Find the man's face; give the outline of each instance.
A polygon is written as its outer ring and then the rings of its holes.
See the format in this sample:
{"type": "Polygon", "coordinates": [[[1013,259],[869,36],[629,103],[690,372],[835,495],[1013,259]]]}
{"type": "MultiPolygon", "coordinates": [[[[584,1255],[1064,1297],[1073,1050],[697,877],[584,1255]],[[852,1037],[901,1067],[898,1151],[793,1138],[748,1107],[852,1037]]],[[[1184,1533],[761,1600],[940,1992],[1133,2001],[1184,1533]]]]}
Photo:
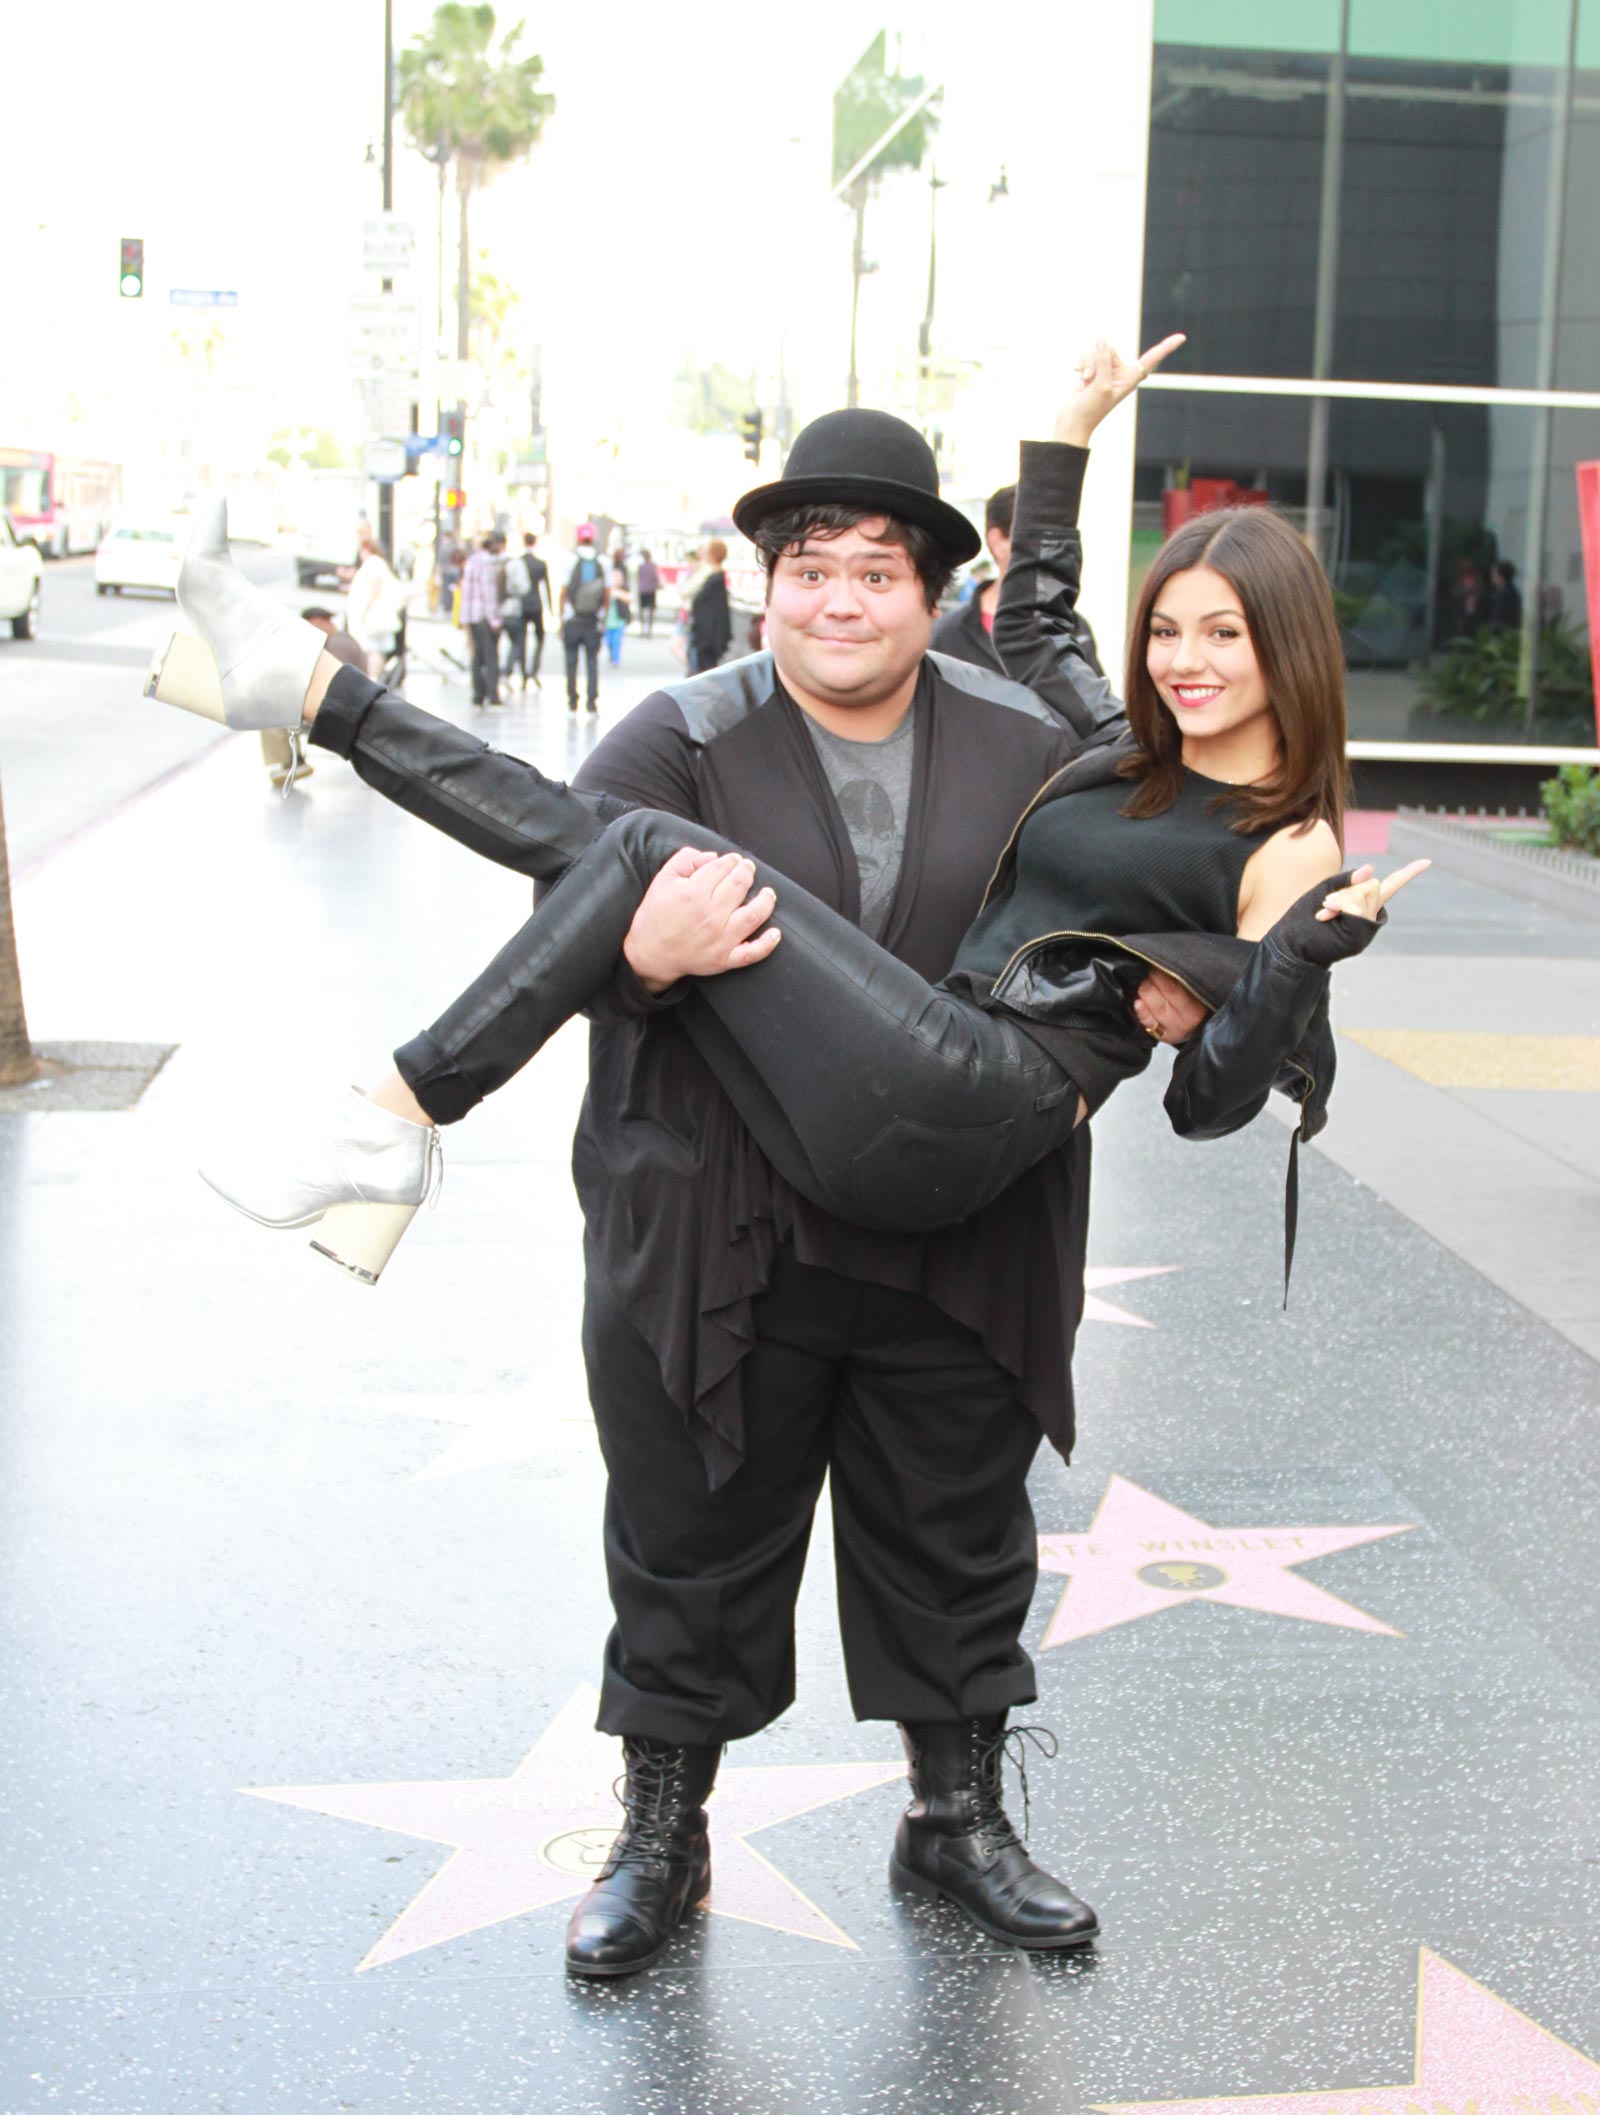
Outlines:
{"type": "Polygon", "coordinates": [[[991,527],[985,531],[986,545],[995,562],[997,579],[1002,579],[1009,564],[1012,538],[1008,532],[998,527],[991,527]]]}
{"type": "Polygon", "coordinates": [[[780,675],[799,689],[837,706],[872,705],[893,693],[914,670],[926,650],[932,622],[919,576],[903,546],[881,542],[885,520],[868,518],[856,527],[826,538],[813,536],[778,558],[771,575],[767,604],[767,640],[780,675]]]}

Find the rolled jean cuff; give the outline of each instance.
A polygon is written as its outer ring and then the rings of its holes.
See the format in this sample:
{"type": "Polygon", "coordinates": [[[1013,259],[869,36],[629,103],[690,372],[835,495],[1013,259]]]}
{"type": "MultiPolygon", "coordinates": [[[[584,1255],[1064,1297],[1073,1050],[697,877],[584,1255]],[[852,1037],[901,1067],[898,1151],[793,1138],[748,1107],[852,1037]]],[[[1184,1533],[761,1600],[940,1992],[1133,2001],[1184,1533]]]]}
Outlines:
{"type": "Polygon", "coordinates": [[[443,1125],[461,1121],[484,1097],[426,1029],[392,1053],[396,1069],[433,1123],[443,1125]]]}
{"type": "Polygon", "coordinates": [[[385,694],[383,685],[370,679],[360,669],[344,664],[333,677],[309,730],[309,741],[348,759],[355,749],[363,721],[372,704],[385,694]]]}

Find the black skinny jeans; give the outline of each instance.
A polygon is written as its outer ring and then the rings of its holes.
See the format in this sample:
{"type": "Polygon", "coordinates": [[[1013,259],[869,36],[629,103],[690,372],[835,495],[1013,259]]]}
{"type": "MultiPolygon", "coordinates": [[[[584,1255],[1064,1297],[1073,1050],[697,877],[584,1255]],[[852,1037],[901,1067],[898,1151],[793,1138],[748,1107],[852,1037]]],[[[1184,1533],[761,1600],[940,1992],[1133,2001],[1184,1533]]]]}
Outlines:
{"type": "MultiPolygon", "coordinates": [[[[774,887],[782,942],[766,961],[698,982],[708,1012],[696,1043],[766,1156],[795,1189],[835,1215],[870,1228],[912,1232],[964,1221],[1070,1136],[1080,1093],[1064,1071],[1012,1021],[934,986],[776,870],[757,863],[753,888],[774,887]]],[[[684,845],[716,852],[738,849],[709,831],[656,810],[635,810],[612,822],[580,856],[539,910],[437,1022],[394,1054],[400,1073],[434,1122],[452,1123],[510,1079],[557,1029],[608,986],[639,901],[663,864],[684,845]]]]}

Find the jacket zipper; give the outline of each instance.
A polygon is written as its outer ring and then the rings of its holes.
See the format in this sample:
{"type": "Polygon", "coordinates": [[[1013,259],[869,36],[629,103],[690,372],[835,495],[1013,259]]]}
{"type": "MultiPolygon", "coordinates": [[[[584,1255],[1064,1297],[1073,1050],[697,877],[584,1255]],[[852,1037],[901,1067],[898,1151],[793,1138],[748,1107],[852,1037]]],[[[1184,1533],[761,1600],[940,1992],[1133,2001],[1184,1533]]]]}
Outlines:
{"type": "Polygon", "coordinates": [[[1098,932],[1067,930],[1037,936],[1017,950],[994,981],[991,990],[997,992],[1013,969],[1022,958],[1039,948],[1060,940],[1079,939],[1103,941],[1170,977],[1210,1012],[1214,1010],[1206,999],[1186,980],[1166,966],[1114,936],[1098,932]]]}

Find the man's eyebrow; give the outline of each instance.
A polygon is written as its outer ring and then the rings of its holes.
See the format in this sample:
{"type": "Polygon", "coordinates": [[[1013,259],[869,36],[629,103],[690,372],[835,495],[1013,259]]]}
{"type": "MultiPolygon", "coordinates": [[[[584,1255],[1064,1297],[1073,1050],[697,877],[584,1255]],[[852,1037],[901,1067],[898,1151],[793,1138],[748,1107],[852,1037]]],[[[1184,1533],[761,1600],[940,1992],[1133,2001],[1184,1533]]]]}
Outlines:
{"type": "MultiPolygon", "coordinates": [[[[866,551],[852,554],[859,558],[870,558],[875,562],[884,557],[906,558],[907,554],[902,546],[891,543],[871,544],[866,551]]],[[[817,546],[807,543],[796,548],[792,554],[796,559],[820,555],[833,547],[833,539],[820,539],[817,546]]]]}

